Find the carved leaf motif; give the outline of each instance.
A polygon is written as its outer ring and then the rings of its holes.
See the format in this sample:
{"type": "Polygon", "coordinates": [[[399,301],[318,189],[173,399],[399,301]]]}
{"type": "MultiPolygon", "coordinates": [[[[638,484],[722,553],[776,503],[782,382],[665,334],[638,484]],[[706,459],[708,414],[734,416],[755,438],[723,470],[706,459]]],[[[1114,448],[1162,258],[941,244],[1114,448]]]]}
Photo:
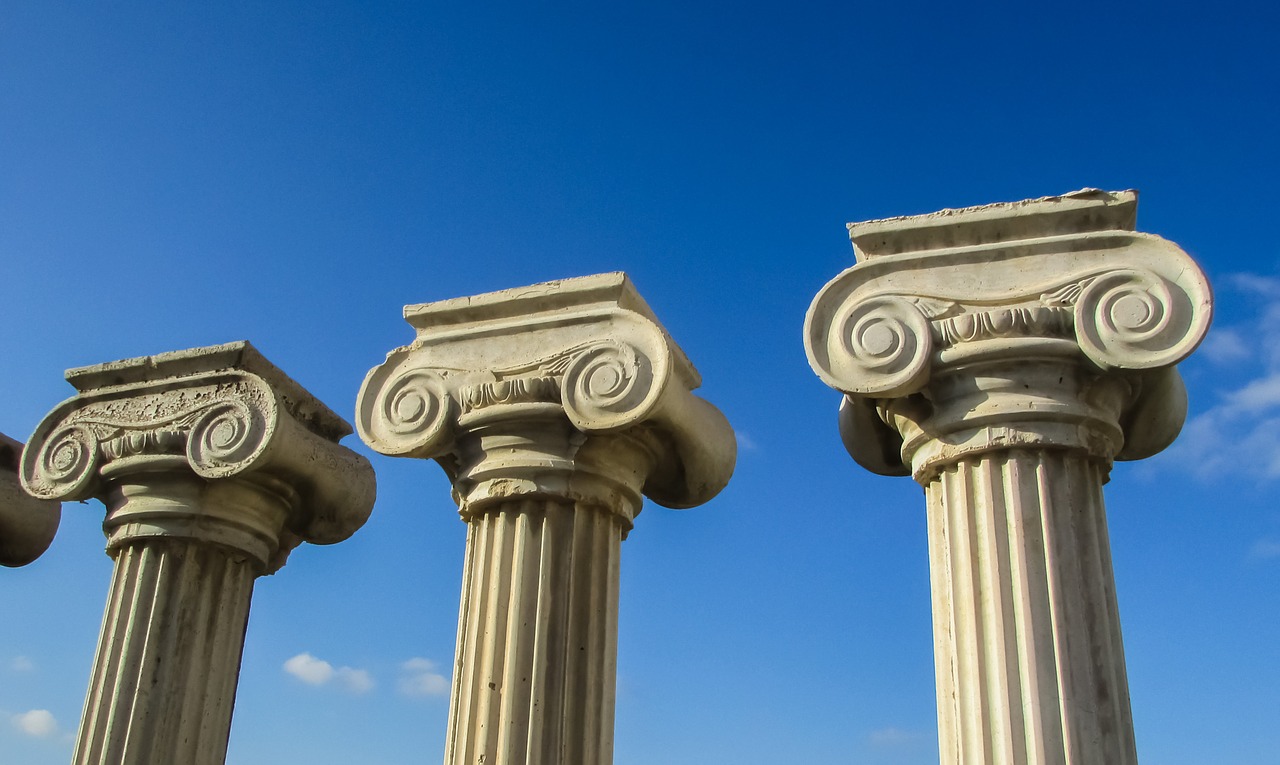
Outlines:
{"type": "Polygon", "coordinates": [[[928,297],[909,297],[910,302],[914,304],[927,319],[934,320],[958,315],[964,312],[964,307],[957,302],[928,297]]]}
{"type": "Polygon", "coordinates": [[[1090,277],[1070,283],[1048,293],[1041,295],[1040,299],[1041,305],[1052,307],[1069,307],[1075,305],[1084,289],[1093,281],[1095,277],[1090,277]]]}
{"type": "Polygon", "coordinates": [[[557,379],[553,377],[521,377],[485,382],[463,388],[459,395],[464,411],[472,411],[496,405],[523,403],[559,403],[561,399],[561,391],[557,379]]]}
{"type": "Polygon", "coordinates": [[[575,358],[584,352],[600,344],[599,341],[588,341],[576,345],[546,357],[541,358],[529,363],[495,369],[491,372],[497,380],[527,377],[549,377],[558,378],[563,376],[575,358]]]}
{"type": "Polygon", "coordinates": [[[1072,311],[1067,308],[1038,306],[1019,306],[1010,308],[964,314],[959,316],[934,322],[932,327],[935,340],[946,346],[986,339],[1023,336],[1040,337],[1071,337],[1074,331],[1072,311]]]}

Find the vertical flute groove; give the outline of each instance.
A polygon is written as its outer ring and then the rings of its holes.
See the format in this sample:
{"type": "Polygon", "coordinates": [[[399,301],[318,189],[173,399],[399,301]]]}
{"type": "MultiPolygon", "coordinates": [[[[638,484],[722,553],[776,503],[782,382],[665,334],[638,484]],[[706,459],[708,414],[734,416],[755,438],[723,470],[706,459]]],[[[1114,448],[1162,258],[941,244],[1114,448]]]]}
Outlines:
{"type": "Polygon", "coordinates": [[[1135,761],[1123,655],[1101,492],[1102,468],[1088,459],[1062,451],[1033,452],[1016,449],[1004,455],[987,455],[948,466],[925,491],[929,504],[941,747],[943,765],[1132,765],[1135,761]]]}
{"type": "Polygon", "coordinates": [[[79,765],[148,765],[161,762],[218,765],[224,758],[254,575],[249,563],[218,548],[186,541],[168,540],[129,545],[118,553],[100,645],[73,762],[79,765]]]}
{"type": "Polygon", "coordinates": [[[598,507],[565,501],[524,499],[491,510],[469,522],[470,555],[464,579],[462,618],[452,702],[454,713],[446,759],[447,765],[562,765],[605,765],[612,756],[612,720],[616,665],[616,610],[622,525],[613,513],[598,507]]]}

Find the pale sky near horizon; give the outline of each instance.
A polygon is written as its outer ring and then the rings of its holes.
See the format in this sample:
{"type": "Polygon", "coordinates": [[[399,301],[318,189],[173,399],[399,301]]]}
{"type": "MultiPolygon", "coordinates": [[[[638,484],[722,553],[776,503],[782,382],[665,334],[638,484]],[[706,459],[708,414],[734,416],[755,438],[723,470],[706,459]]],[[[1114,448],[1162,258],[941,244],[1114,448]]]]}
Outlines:
{"type": "MultiPolygon", "coordinates": [[[[1174,240],[1201,263],[1216,288],[1216,320],[1207,342],[1182,368],[1192,403],[1181,441],[1155,459],[1116,466],[1106,492],[1139,755],[1146,765],[1276,765],[1280,758],[1280,417],[1280,264],[1273,229],[1280,198],[1277,8],[1259,4],[649,3],[645,5],[373,2],[161,4],[16,0],[0,12],[0,354],[0,431],[24,440],[47,411],[73,392],[61,377],[68,367],[243,339],[348,419],[364,372],[412,337],[402,306],[597,272],[624,270],[703,375],[701,394],[728,414],[742,445],[734,482],[711,504],[683,512],[647,506],[623,548],[616,765],[831,763],[918,765],[938,761],[923,494],[911,480],[871,476],[849,460],[836,433],[837,396],[808,370],[799,331],[810,299],[853,260],[844,223],[1067,192],[1083,187],[1141,190],[1137,228],[1174,240]]],[[[258,582],[246,643],[228,764],[393,765],[441,760],[465,531],[437,466],[373,455],[352,436],[346,443],[374,460],[380,495],[369,525],[341,545],[299,548],[281,572],[258,582]]],[[[51,765],[69,760],[109,581],[100,503],[68,504],[52,550],[28,568],[0,569],[0,765],[51,765]]]]}

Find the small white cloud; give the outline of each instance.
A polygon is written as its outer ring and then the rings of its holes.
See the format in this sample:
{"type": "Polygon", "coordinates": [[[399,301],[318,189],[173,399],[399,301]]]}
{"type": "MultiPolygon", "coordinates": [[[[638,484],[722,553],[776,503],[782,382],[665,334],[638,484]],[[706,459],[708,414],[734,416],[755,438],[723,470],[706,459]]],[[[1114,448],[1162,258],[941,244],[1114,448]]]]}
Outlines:
{"type": "Polygon", "coordinates": [[[37,709],[12,716],[12,722],[15,727],[26,735],[39,738],[47,738],[55,734],[58,729],[58,725],[52,713],[43,709],[37,709]]]}
{"type": "Polygon", "coordinates": [[[398,684],[399,689],[402,694],[413,697],[446,696],[450,690],[448,678],[439,672],[436,663],[424,658],[416,657],[404,662],[400,667],[401,675],[398,684]]]}
{"type": "Polygon", "coordinates": [[[912,742],[916,737],[916,735],[908,731],[895,727],[887,727],[870,732],[868,738],[870,743],[878,747],[889,747],[900,746],[912,742]]]}
{"type": "Polygon", "coordinates": [[[322,685],[328,682],[334,676],[334,670],[331,664],[319,659],[308,653],[303,653],[295,656],[286,661],[283,666],[283,670],[309,685],[322,685]]]}
{"type": "Polygon", "coordinates": [[[739,450],[753,452],[758,451],[759,447],[756,441],[743,431],[735,431],[735,434],[739,450]]]}
{"type": "Polygon", "coordinates": [[[331,663],[304,652],[289,659],[282,665],[285,671],[305,683],[315,686],[322,686],[334,681],[346,691],[356,694],[364,694],[372,690],[376,684],[371,674],[366,670],[344,666],[334,667],[331,663]]]}
{"type": "Polygon", "coordinates": [[[344,666],[337,669],[335,674],[338,681],[351,693],[360,694],[367,693],[373,689],[375,685],[373,678],[368,671],[344,666]]]}
{"type": "Polygon", "coordinates": [[[1280,558],[1280,540],[1269,538],[1258,540],[1250,550],[1250,557],[1257,559],[1263,559],[1280,558]]]}
{"type": "Polygon", "coordinates": [[[36,669],[34,662],[29,658],[25,656],[18,656],[13,658],[10,664],[11,670],[15,672],[32,672],[36,669]]]}

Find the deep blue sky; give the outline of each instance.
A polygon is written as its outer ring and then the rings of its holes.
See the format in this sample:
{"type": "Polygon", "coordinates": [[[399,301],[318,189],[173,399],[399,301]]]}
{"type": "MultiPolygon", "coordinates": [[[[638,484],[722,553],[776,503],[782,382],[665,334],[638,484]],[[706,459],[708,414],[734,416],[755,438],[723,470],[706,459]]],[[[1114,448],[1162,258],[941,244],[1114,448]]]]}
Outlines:
{"type": "MultiPolygon", "coordinates": [[[[1218,314],[1209,342],[1185,367],[1193,418],[1182,443],[1146,464],[1117,466],[1107,495],[1140,756],[1144,763],[1270,765],[1280,760],[1280,516],[1272,499],[1280,473],[1280,277],[1273,231],[1279,196],[1277,10],[1267,5],[1137,3],[1015,4],[683,4],[83,3],[14,1],[0,15],[0,403],[0,430],[23,439],[69,389],[64,368],[243,338],[341,413],[350,414],[363,373],[412,337],[401,306],[570,276],[624,269],[704,375],[703,394],[727,413],[743,443],[736,480],[711,505],[685,512],[648,508],[624,547],[616,765],[817,762],[917,765],[937,761],[923,493],[912,482],[862,473],[843,452],[834,425],[838,398],[807,369],[799,335],[806,306],[825,282],[852,263],[845,222],[1099,187],[1142,191],[1138,227],[1177,241],[1202,263],[1217,288],[1218,314]]],[[[369,526],[338,547],[299,549],[283,572],[258,582],[228,763],[427,763],[441,757],[447,699],[400,692],[409,659],[451,666],[464,534],[438,467],[374,456],[381,496],[369,526]],[[330,681],[312,686],[283,668],[304,652],[334,668],[330,681]]],[[[101,504],[69,505],[52,551],[29,568],[0,571],[0,760],[31,765],[68,760],[111,569],[102,551],[101,504]],[[22,731],[22,714],[48,709],[59,729],[42,738],[22,731]]]]}

